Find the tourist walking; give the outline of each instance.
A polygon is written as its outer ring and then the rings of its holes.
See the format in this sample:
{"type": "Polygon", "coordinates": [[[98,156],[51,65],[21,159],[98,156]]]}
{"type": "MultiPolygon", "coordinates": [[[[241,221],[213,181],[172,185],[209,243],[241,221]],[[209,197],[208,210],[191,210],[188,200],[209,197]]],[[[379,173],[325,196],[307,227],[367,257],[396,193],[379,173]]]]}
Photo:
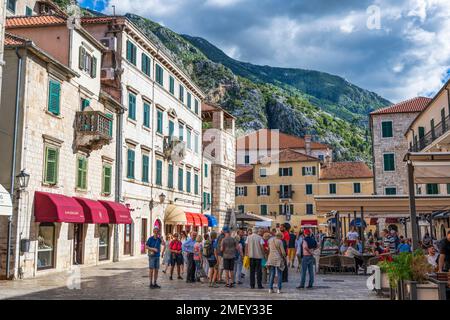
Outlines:
{"type": "Polygon", "coordinates": [[[194,252],[193,257],[195,265],[195,277],[196,281],[200,281],[201,278],[206,276],[203,269],[202,265],[203,259],[202,261],[203,245],[202,243],[203,239],[201,235],[197,235],[196,239],[196,243],[194,245],[194,252]]]}
{"type": "Polygon", "coordinates": [[[239,235],[238,235],[234,238],[237,243],[237,247],[235,260],[234,269],[234,284],[242,284],[241,279],[241,275],[243,264],[243,248],[240,241],[241,239],[239,235]]]}
{"type": "Polygon", "coordinates": [[[262,282],[263,284],[267,284],[268,280],[268,268],[266,265],[269,253],[269,248],[268,241],[272,236],[273,235],[269,232],[265,232],[263,235],[263,239],[264,243],[263,244],[264,258],[263,258],[261,263],[262,275],[262,282]]]}
{"type": "Polygon", "coordinates": [[[165,275],[170,266],[171,252],[169,248],[171,240],[171,235],[169,234],[167,234],[165,241],[162,242],[163,247],[162,254],[163,259],[162,264],[162,265],[165,266],[164,270],[162,271],[165,275]]]}
{"type": "Polygon", "coordinates": [[[276,237],[272,237],[268,242],[269,246],[269,253],[268,258],[266,264],[270,271],[269,276],[269,293],[273,293],[273,287],[275,275],[277,275],[278,282],[277,289],[277,293],[280,294],[282,287],[282,274],[283,270],[287,267],[285,263],[286,253],[282,242],[283,234],[280,232],[276,234],[276,237]]]}
{"type": "Polygon", "coordinates": [[[158,275],[158,271],[160,266],[161,240],[159,236],[159,228],[154,227],[153,231],[153,235],[147,240],[146,245],[149,261],[149,272],[150,288],[152,289],[161,287],[157,283],[158,275]]]}
{"type": "Polygon", "coordinates": [[[303,250],[303,254],[301,272],[301,279],[300,286],[296,289],[301,289],[305,288],[306,276],[307,272],[309,275],[309,281],[308,288],[312,288],[314,283],[314,270],[315,260],[313,252],[317,247],[317,243],[313,237],[311,237],[311,233],[309,229],[305,229],[304,232],[305,237],[304,237],[302,245],[303,250]]]}
{"type": "Polygon", "coordinates": [[[210,243],[205,243],[203,248],[204,252],[204,256],[205,256],[208,262],[209,266],[209,287],[213,287],[216,288],[218,287],[216,283],[218,279],[218,272],[217,245],[218,241],[217,240],[217,233],[213,230],[210,235],[210,243]]]}
{"type": "Polygon", "coordinates": [[[231,237],[230,230],[226,229],[224,232],[224,238],[221,243],[221,249],[223,256],[223,268],[225,273],[226,281],[226,287],[231,288],[233,287],[234,277],[234,266],[236,255],[237,247],[237,243],[235,239],[231,237]]]}
{"type": "Polygon", "coordinates": [[[298,264],[297,271],[300,272],[301,267],[301,263],[303,255],[302,242],[303,244],[303,231],[299,231],[295,244],[296,249],[296,253],[298,264]]]}
{"type": "Polygon", "coordinates": [[[197,232],[193,231],[192,231],[190,235],[182,246],[183,253],[184,252],[185,252],[187,259],[187,264],[186,281],[187,283],[191,283],[195,282],[195,273],[194,252],[194,246],[196,242],[197,232]]]}
{"type": "Polygon", "coordinates": [[[229,229],[227,226],[224,226],[217,240],[218,242],[217,248],[218,258],[218,271],[219,269],[218,278],[218,283],[224,283],[223,278],[223,258],[222,245],[221,243],[225,236],[225,232],[230,230],[229,229]]]}
{"type": "MultiPolygon", "coordinates": [[[[286,253],[288,250],[288,244],[290,240],[289,231],[291,227],[289,223],[285,223],[281,225],[280,226],[280,232],[282,232],[283,236],[282,240],[283,242],[283,246],[286,253]]],[[[288,268],[284,268],[283,271],[283,275],[282,280],[283,282],[287,282],[288,280],[288,268]]],[[[285,260],[287,260],[286,257],[285,260]]]]}
{"type": "Polygon", "coordinates": [[[177,268],[177,279],[181,280],[183,279],[181,275],[181,268],[183,264],[182,245],[181,241],[178,239],[178,235],[176,232],[173,236],[172,240],[169,245],[170,257],[170,275],[169,279],[173,281],[173,276],[175,265],[177,268]]]}
{"type": "MultiPolygon", "coordinates": [[[[187,261],[188,261],[187,257],[187,253],[183,251],[182,252],[183,260],[183,264],[181,267],[181,273],[184,274],[185,270],[187,273],[187,261]]],[[[182,245],[186,242],[188,238],[186,233],[184,230],[180,232],[180,242],[181,240],[182,245]]]]}
{"type": "Polygon", "coordinates": [[[288,252],[289,267],[294,268],[294,264],[296,255],[296,246],[295,244],[296,240],[296,236],[293,230],[291,229],[289,233],[288,252]]]}
{"type": "Polygon", "coordinates": [[[262,274],[261,263],[264,256],[264,251],[263,246],[264,242],[261,236],[257,233],[258,231],[256,227],[252,229],[252,234],[247,237],[246,244],[246,248],[245,250],[250,260],[250,286],[253,290],[255,287],[255,277],[257,283],[258,289],[263,289],[262,282],[262,274]]]}

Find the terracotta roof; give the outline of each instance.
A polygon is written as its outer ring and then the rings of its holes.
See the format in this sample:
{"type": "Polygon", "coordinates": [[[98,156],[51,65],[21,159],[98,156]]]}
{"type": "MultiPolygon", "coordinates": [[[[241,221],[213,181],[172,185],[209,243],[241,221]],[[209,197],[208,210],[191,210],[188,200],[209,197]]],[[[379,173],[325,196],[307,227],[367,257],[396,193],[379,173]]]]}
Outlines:
{"type": "MultiPolygon", "coordinates": [[[[289,149],[305,148],[305,139],[297,136],[290,135],[280,132],[277,133],[275,130],[265,129],[260,129],[249,134],[238,138],[237,141],[237,150],[253,150],[258,149],[269,150],[276,146],[280,149],[289,149]],[[278,141],[274,140],[278,138],[278,141]]],[[[316,142],[311,142],[311,149],[328,149],[329,147],[325,144],[320,143],[316,142]]]]}
{"type": "Polygon", "coordinates": [[[252,166],[246,165],[248,166],[238,166],[236,167],[235,178],[235,182],[238,183],[244,183],[253,182],[253,166],[252,166]]]}
{"type": "Polygon", "coordinates": [[[7,46],[17,46],[24,45],[28,40],[24,38],[19,37],[10,33],[6,32],[5,34],[4,45],[7,46]]]}
{"type": "Polygon", "coordinates": [[[372,178],[373,174],[372,170],[363,162],[332,162],[329,164],[325,165],[321,168],[320,175],[320,180],[348,179],[361,178],[372,178]]]}
{"type": "Polygon", "coordinates": [[[399,113],[411,113],[420,112],[425,109],[428,104],[432,99],[425,97],[416,97],[411,99],[380,109],[369,114],[373,115],[386,114],[399,113]]]}
{"type": "Polygon", "coordinates": [[[93,24],[97,23],[99,24],[104,23],[108,23],[116,19],[120,18],[124,19],[126,17],[122,16],[100,16],[96,17],[82,17],[81,21],[82,23],[93,24]]]}
{"type": "Polygon", "coordinates": [[[278,155],[279,159],[277,160],[280,162],[288,162],[307,161],[318,161],[318,158],[301,153],[291,149],[283,149],[278,155]]]}
{"type": "Polygon", "coordinates": [[[23,16],[7,17],[5,27],[7,28],[30,27],[42,26],[57,25],[65,24],[67,19],[56,15],[40,15],[38,16],[23,16]]]}

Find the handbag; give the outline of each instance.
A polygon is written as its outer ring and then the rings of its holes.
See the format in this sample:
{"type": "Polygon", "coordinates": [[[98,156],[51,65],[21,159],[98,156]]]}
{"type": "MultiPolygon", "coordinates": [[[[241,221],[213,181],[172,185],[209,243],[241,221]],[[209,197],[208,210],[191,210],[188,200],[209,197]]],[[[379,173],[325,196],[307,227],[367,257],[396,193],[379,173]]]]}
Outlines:
{"type": "Polygon", "coordinates": [[[243,261],[243,268],[248,269],[250,268],[250,258],[248,256],[244,256],[243,261]]]}
{"type": "Polygon", "coordinates": [[[200,266],[202,267],[196,269],[196,278],[207,278],[207,275],[204,269],[203,270],[203,266],[200,266]]]}

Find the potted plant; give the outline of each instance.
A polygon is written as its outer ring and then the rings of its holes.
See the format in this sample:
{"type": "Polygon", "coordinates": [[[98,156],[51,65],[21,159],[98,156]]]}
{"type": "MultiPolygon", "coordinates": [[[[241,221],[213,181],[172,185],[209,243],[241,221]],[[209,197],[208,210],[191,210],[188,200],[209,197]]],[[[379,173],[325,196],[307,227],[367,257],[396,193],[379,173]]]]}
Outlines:
{"type": "Polygon", "coordinates": [[[379,263],[381,270],[386,273],[389,280],[390,291],[390,295],[392,300],[403,300],[403,281],[406,280],[411,279],[411,259],[412,255],[409,253],[402,253],[398,255],[393,257],[391,261],[386,260],[379,263]]]}

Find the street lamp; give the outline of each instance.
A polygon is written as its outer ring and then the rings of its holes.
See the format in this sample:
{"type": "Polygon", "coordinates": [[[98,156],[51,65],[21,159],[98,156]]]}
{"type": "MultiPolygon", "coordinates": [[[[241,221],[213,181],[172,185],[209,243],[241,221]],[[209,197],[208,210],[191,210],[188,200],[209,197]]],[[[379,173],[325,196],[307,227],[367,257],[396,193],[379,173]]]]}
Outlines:
{"type": "Polygon", "coordinates": [[[30,175],[25,172],[25,170],[21,170],[21,171],[17,176],[16,174],[16,178],[18,182],[20,189],[22,190],[27,188],[29,183],[30,175]]]}

